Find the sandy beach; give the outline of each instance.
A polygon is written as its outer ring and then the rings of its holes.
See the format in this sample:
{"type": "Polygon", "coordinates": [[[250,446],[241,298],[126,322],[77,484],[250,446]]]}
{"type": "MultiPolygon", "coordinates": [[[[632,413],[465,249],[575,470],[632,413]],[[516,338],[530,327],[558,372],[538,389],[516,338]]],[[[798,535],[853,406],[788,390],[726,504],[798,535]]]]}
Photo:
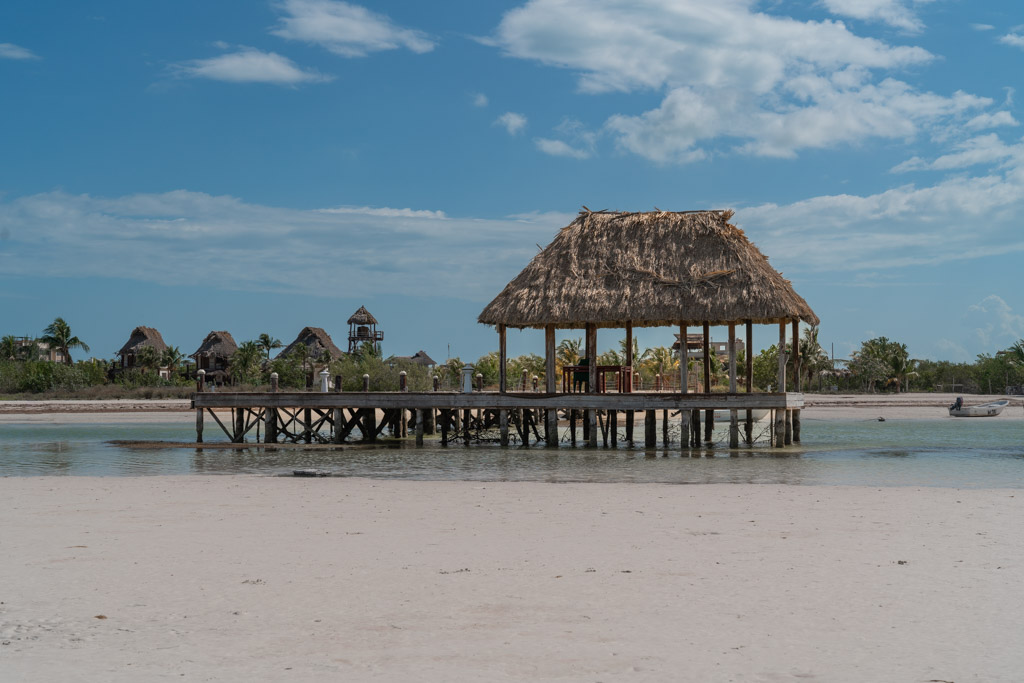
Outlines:
{"type": "Polygon", "coordinates": [[[0,478],[5,507],[0,570],[0,668],[6,681],[269,680],[324,681],[615,681],[1019,681],[1024,659],[1019,643],[1024,621],[1024,544],[1018,531],[1024,503],[1020,491],[893,488],[433,482],[195,476],[131,478],[0,478]]]}

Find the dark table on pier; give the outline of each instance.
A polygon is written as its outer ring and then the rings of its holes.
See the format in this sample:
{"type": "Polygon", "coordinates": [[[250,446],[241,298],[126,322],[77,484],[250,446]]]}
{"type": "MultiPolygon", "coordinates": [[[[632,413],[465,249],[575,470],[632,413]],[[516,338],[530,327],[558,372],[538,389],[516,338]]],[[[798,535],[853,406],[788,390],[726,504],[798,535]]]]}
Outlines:
{"type": "MultiPolygon", "coordinates": [[[[607,389],[606,378],[607,374],[616,374],[616,391],[623,393],[632,393],[632,367],[624,365],[597,365],[597,393],[605,393],[607,389]]],[[[584,373],[589,379],[590,365],[570,365],[562,367],[562,393],[572,393],[575,383],[573,379],[574,373],[584,373]]]]}

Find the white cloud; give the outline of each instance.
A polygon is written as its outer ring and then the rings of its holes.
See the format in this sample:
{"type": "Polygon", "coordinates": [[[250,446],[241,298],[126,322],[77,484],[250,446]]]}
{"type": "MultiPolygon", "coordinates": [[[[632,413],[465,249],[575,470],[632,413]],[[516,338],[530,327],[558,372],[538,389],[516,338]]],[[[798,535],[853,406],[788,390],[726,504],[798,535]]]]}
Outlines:
{"type": "Polygon", "coordinates": [[[1017,33],[1010,33],[1000,38],[1000,42],[1009,45],[1020,48],[1024,48],[1024,35],[1017,33]]]}
{"type": "Polygon", "coordinates": [[[105,198],[50,192],[0,202],[0,233],[9,236],[0,242],[0,270],[6,274],[63,277],[117,277],[169,285],[185,282],[218,289],[284,292],[346,297],[427,292],[439,297],[485,300],[497,293],[536,253],[535,242],[546,243],[570,219],[560,214],[537,214],[494,220],[449,217],[442,211],[379,207],[330,207],[317,210],[298,210],[247,203],[236,198],[184,191],[105,198]]]}
{"type": "Polygon", "coordinates": [[[543,152],[550,155],[568,157],[579,159],[588,159],[592,153],[586,150],[573,147],[561,140],[542,138],[536,138],[534,142],[538,149],[543,152]]]}
{"type": "Polygon", "coordinates": [[[868,196],[838,195],[816,197],[786,205],[767,204],[739,210],[736,219],[754,240],[788,270],[828,272],[884,271],[915,266],[928,266],[1024,252],[1024,237],[1019,230],[1019,217],[1024,210],[1024,142],[1008,146],[988,135],[963,143],[957,151],[929,163],[918,159],[917,167],[956,170],[972,164],[990,162],[999,167],[988,174],[975,177],[955,175],[927,187],[906,185],[868,196]]]}
{"type": "Polygon", "coordinates": [[[965,318],[966,323],[973,328],[974,334],[982,347],[988,347],[997,346],[1005,349],[1024,337],[1024,315],[1017,314],[1008,303],[998,295],[993,294],[986,297],[981,301],[968,307],[967,314],[965,318]]]}
{"type": "Polygon", "coordinates": [[[1007,146],[996,134],[990,134],[983,136],[975,137],[955,145],[956,152],[940,156],[930,163],[917,156],[896,166],[892,171],[896,173],[900,172],[922,170],[948,170],[965,168],[976,165],[993,163],[1016,157],[1024,161],[1024,149],[1021,145],[1007,146]]]}
{"type": "Polygon", "coordinates": [[[489,102],[488,98],[485,94],[481,93],[476,93],[473,98],[473,105],[476,107],[480,107],[482,108],[488,106],[489,102]]]}
{"type": "Polygon", "coordinates": [[[1008,111],[1001,111],[993,113],[984,113],[977,116],[968,121],[965,125],[966,128],[972,130],[980,130],[1005,126],[1018,126],[1019,124],[1008,111]]]}
{"type": "MultiPolygon", "coordinates": [[[[823,5],[831,12],[838,15],[866,21],[879,21],[910,32],[918,32],[925,28],[923,24],[910,8],[905,0],[822,0],[823,5]]],[[[928,0],[916,0],[915,4],[923,4],[928,0]]]]}
{"type": "Polygon", "coordinates": [[[0,59],[25,60],[36,60],[40,58],[30,50],[26,48],[10,43],[0,43],[0,59]]]}
{"type": "MultiPolygon", "coordinates": [[[[857,143],[870,138],[906,139],[960,125],[992,104],[992,100],[960,92],[947,96],[917,90],[909,84],[876,72],[920,66],[934,57],[921,47],[890,45],[878,39],[858,36],[839,21],[802,21],[757,10],[756,0],[635,0],[533,0],[505,14],[491,41],[509,55],[579,72],[579,89],[585,93],[664,89],[662,105],[644,113],[624,113],[610,116],[603,127],[621,149],[658,162],[686,162],[705,157],[723,143],[740,153],[789,158],[801,150],[857,143]]],[[[873,15],[908,7],[907,3],[860,1],[843,3],[849,12],[873,15]]]]}
{"type": "Polygon", "coordinates": [[[499,117],[494,123],[504,127],[510,135],[515,135],[525,128],[527,124],[527,118],[521,114],[513,112],[507,112],[499,117]]]}
{"type": "Polygon", "coordinates": [[[349,57],[360,57],[376,51],[405,48],[417,53],[427,53],[435,47],[435,41],[423,31],[401,27],[393,23],[389,17],[371,11],[362,6],[336,0],[282,0],[278,5],[285,13],[279,25],[271,32],[282,37],[317,44],[338,55],[349,57]]]}
{"type": "Polygon", "coordinates": [[[987,31],[994,30],[995,26],[989,24],[975,23],[970,24],[971,28],[977,31],[987,31]]]}
{"type": "Polygon", "coordinates": [[[239,83],[266,83],[280,85],[292,85],[309,82],[321,82],[331,80],[330,76],[324,75],[312,70],[304,70],[289,59],[275,53],[269,53],[250,48],[244,48],[239,51],[207,59],[192,60],[175,65],[173,70],[181,76],[239,83]]]}

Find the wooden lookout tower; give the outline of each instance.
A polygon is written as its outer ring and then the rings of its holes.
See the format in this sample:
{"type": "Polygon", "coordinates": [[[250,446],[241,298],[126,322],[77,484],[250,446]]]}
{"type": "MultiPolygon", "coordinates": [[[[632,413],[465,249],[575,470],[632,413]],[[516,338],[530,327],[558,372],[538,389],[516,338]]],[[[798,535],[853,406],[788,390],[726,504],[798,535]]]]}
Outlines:
{"type": "Polygon", "coordinates": [[[377,330],[378,321],[364,306],[360,307],[347,321],[350,326],[348,341],[348,354],[354,353],[365,343],[371,343],[376,352],[380,353],[380,344],[383,339],[383,332],[377,330]]]}

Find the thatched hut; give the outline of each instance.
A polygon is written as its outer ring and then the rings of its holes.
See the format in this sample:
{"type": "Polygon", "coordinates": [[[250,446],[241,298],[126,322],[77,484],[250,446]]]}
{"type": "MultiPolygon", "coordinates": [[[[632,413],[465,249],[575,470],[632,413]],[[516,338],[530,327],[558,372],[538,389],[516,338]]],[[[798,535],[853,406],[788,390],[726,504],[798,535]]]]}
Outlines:
{"type": "Polygon", "coordinates": [[[364,306],[360,307],[347,321],[350,328],[348,338],[348,353],[353,353],[366,343],[372,344],[376,352],[380,354],[380,344],[383,339],[383,332],[377,330],[378,321],[364,306]]]}
{"type": "Polygon", "coordinates": [[[436,362],[423,350],[419,350],[414,354],[410,356],[398,356],[392,357],[392,359],[408,361],[428,368],[436,366],[436,362]]]}
{"type": "MultiPolygon", "coordinates": [[[[505,391],[505,332],[508,327],[546,329],[547,391],[555,392],[555,329],[586,329],[586,356],[591,359],[597,356],[596,329],[601,328],[626,328],[627,361],[618,373],[632,375],[632,328],[674,326],[685,340],[688,325],[703,326],[704,387],[709,386],[710,325],[729,325],[729,339],[735,339],[735,325],[747,325],[746,348],[750,349],[752,324],[779,324],[781,342],[785,341],[786,326],[792,323],[795,335],[798,322],[819,323],[816,314],[740,229],[729,223],[732,211],[648,212],[629,213],[605,211],[584,210],[483,309],[477,321],[498,327],[501,377],[499,391],[505,391]]],[[[589,375],[588,392],[598,392],[600,383],[596,363],[578,369],[589,375]]],[[[735,346],[730,351],[730,393],[736,392],[735,346]]],[[[680,389],[685,393],[687,364],[680,363],[680,389]]],[[[785,354],[780,354],[780,386],[785,386],[785,354]]]]}
{"type": "MultiPolygon", "coordinates": [[[[138,367],[137,359],[139,350],[143,347],[152,347],[158,354],[162,354],[168,348],[159,331],[154,328],[143,326],[134,328],[129,339],[116,354],[120,357],[120,370],[126,370],[138,367]]],[[[159,371],[162,377],[168,373],[166,368],[161,367],[159,371]]]]}
{"type": "Polygon", "coordinates": [[[204,339],[201,345],[190,357],[196,361],[196,370],[206,370],[206,380],[221,384],[227,381],[230,362],[232,356],[238,348],[236,342],[228,331],[211,331],[204,339]]]}
{"type": "Polygon", "coordinates": [[[332,359],[340,358],[343,352],[335,345],[331,338],[322,328],[314,327],[304,327],[295,339],[278,354],[277,358],[282,358],[291,355],[297,349],[304,347],[307,357],[318,361],[324,359],[326,353],[332,359]]]}

